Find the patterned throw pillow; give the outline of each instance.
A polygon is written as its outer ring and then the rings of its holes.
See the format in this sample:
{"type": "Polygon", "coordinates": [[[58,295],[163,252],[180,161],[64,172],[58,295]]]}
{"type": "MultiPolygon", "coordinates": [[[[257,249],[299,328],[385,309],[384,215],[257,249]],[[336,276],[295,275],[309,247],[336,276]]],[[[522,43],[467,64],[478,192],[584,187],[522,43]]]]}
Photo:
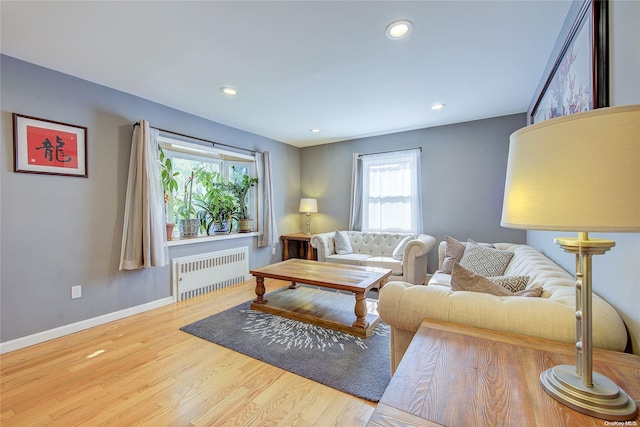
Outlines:
{"type": "Polygon", "coordinates": [[[347,234],[338,230],[335,230],[334,237],[335,250],[337,254],[342,255],[349,254],[353,253],[353,249],[349,238],[347,234]]]}
{"type": "Polygon", "coordinates": [[[409,241],[413,240],[413,236],[409,235],[404,238],[398,245],[394,250],[392,255],[393,259],[400,261],[404,260],[403,259],[404,253],[405,248],[409,241]]]}
{"type": "Polygon", "coordinates": [[[466,269],[458,263],[455,263],[452,270],[451,283],[451,287],[453,291],[465,291],[487,293],[498,296],[511,296],[534,297],[539,297],[544,290],[540,287],[522,290],[518,292],[512,292],[489,279],[466,269]]]}
{"type": "MultiPolygon", "coordinates": [[[[461,242],[449,236],[445,235],[445,257],[442,264],[441,269],[442,273],[451,274],[454,263],[460,262],[464,254],[466,246],[466,242],[461,242]]],[[[494,246],[488,243],[479,243],[472,241],[474,240],[469,239],[469,241],[479,244],[479,245],[493,248],[494,246]]]]}
{"type": "Polygon", "coordinates": [[[485,247],[474,242],[468,241],[463,256],[460,262],[462,266],[471,271],[486,277],[502,276],[513,256],[513,252],[485,247]]]}
{"type": "Polygon", "coordinates": [[[530,280],[530,276],[499,276],[495,277],[488,277],[488,279],[497,284],[510,291],[514,293],[522,291],[526,288],[530,280]]]}

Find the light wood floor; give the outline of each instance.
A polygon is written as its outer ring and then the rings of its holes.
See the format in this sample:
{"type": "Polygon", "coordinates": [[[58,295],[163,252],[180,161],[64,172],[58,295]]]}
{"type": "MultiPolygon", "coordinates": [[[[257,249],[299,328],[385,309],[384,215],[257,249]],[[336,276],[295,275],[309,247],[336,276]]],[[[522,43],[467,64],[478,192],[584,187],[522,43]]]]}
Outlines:
{"type": "MultiPolygon", "coordinates": [[[[274,426],[364,426],[375,408],[375,404],[335,390],[180,331],[180,327],[254,298],[254,280],[236,286],[150,311],[6,354],[1,356],[0,423],[3,427],[16,426],[100,426],[105,425],[128,426],[210,426],[215,425],[274,426]]],[[[266,280],[268,292],[289,284],[281,281],[266,280]]]]}

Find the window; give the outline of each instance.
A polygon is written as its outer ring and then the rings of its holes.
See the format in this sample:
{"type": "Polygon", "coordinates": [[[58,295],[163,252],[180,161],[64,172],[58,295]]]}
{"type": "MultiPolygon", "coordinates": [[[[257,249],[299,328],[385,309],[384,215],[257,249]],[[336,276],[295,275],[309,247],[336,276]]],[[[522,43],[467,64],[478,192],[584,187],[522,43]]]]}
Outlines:
{"type": "Polygon", "coordinates": [[[175,237],[194,237],[199,234],[209,234],[216,231],[228,232],[237,228],[236,223],[243,216],[250,218],[257,218],[258,210],[256,185],[252,185],[245,197],[246,215],[240,215],[238,208],[240,204],[234,187],[228,183],[240,182],[244,174],[251,178],[256,178],[256,161],[255,157],[164,137],[159,137],[160,159],[164,166],[163,185],[165,192],[165,213],[168,221],[179,225],[174,233],[175,237]],[[179,226],[192,219],[192,228],[187,231],[179,226]],[[217,216],[231,218],[218,223],[217,216]],[[170,184],[168,176],[172,177],[175,182],[170,184]]]}
{"type": "Polygon", "coordinates": [[[420,184],[420,149],[408,150],[366,155],[358,155],[354,160],[354,182],[352,207],[352,229],[366,231],[382,231],[408,233],[418,233],[422,231],[421,193],[420,184]]]}

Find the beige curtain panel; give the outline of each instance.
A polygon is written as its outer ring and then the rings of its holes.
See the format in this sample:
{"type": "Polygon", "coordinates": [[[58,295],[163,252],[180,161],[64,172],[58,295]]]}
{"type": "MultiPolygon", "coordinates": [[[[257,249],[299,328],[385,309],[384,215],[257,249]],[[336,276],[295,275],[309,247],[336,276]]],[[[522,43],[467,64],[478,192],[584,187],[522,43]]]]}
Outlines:
{"type": "Polygon", "coordinates": [[[125,206],[120,266],[120,270],[130,270],[168,265],[168,248],[166,242],[165,220],[163,209],[164,200],[157,157],[159,131],[150,127],[146,120],[141,120],[138,126],[134,126],[125,206]]]}
{"type": "Polygon", "coordinates": [[[276,224],[275,213],[273,203],[273,190],[270,153],[268,151],[256,154],[256,163],[258,175],[261,179],[259,181],[259,209],[262,214],[260,218],[262,223],[258,227],[262,232],[258,239],[258,247],[274,246],[278,241],[278,236],[276,224]]]}

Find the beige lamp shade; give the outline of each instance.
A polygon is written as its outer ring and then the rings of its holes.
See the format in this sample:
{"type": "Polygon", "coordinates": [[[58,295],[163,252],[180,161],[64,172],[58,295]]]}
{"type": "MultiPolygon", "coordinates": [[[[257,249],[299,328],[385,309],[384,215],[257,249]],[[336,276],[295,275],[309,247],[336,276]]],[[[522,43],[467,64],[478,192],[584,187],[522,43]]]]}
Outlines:
{"type": "Polygon", "coordinates": [[[508,228],[589,232],[636,232],[640,231],[640,105],[603,108],[549,120],[520,129],[511,135],[501,225],[508,228]]]}
{"type": "Polygon", "coordinates": [[[317,207],[317,200],[312,198],[303,198],[300,200],[299,211],[301,213],[316,213],[318,212],[317,207]]]}

